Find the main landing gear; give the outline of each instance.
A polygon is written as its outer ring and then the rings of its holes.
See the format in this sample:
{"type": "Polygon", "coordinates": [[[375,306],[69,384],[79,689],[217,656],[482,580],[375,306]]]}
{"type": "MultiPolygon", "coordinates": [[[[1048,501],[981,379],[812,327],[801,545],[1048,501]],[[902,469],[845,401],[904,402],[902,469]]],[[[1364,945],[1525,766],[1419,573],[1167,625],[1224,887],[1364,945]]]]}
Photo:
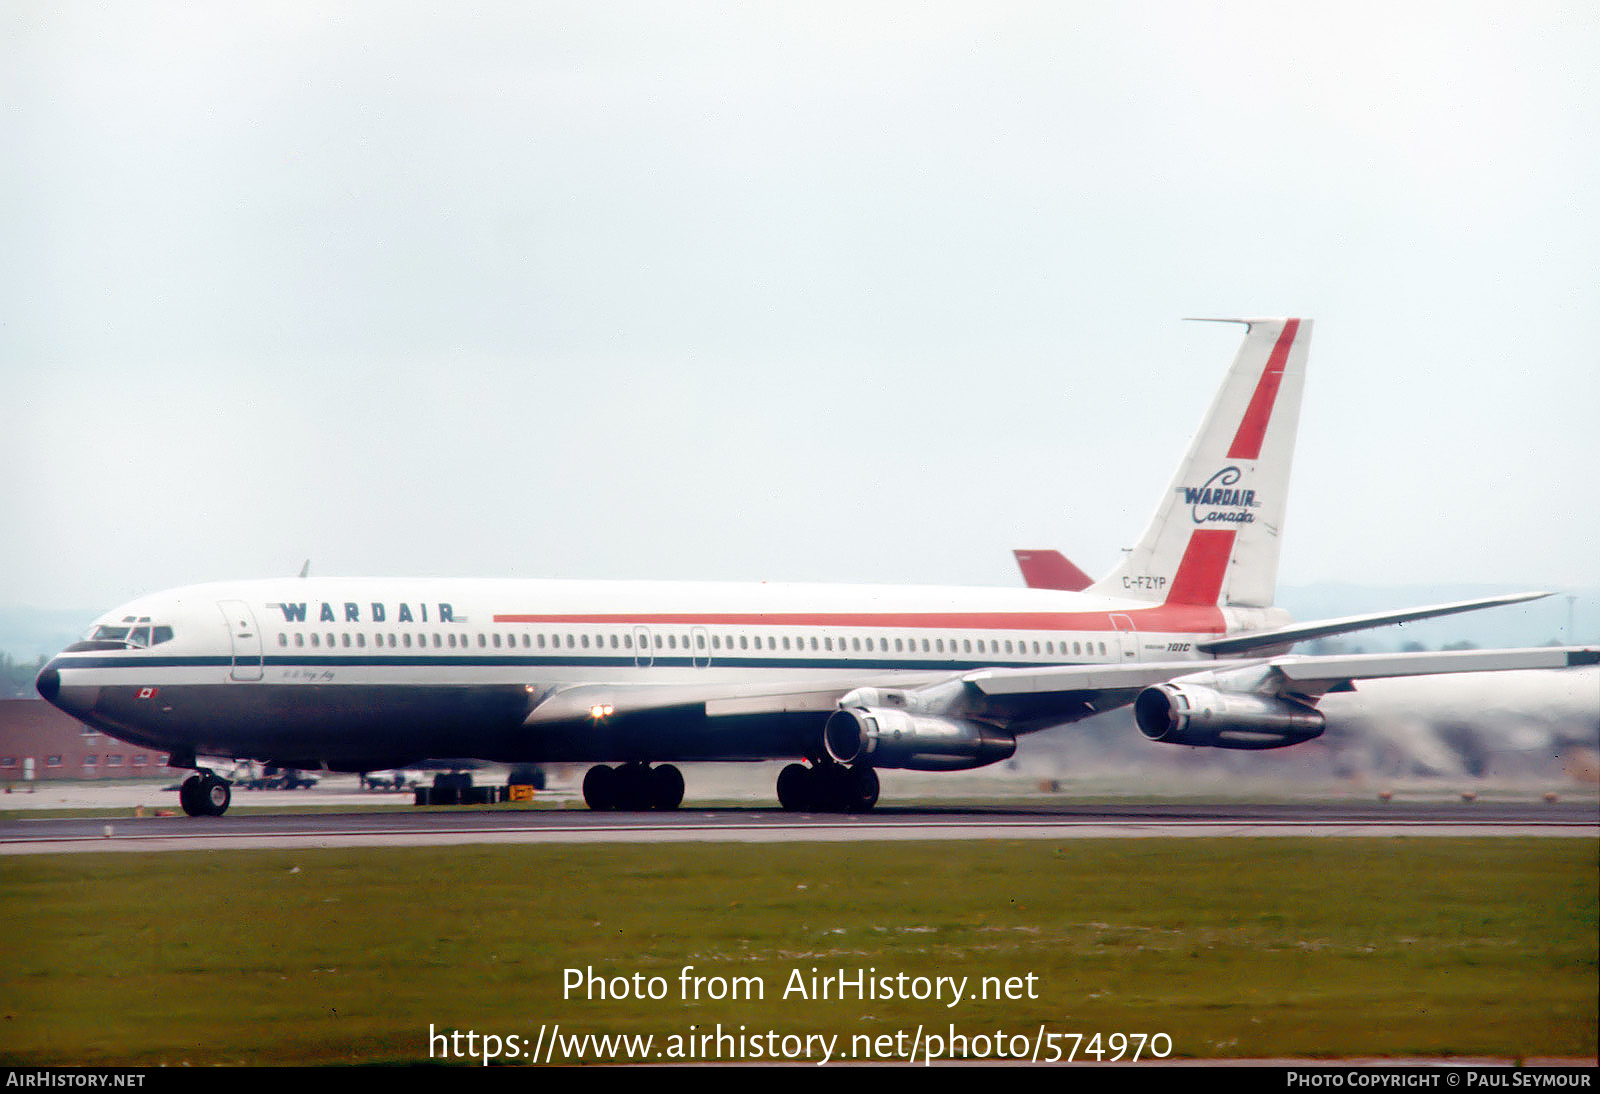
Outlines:
{"type": "Polygon", "coordinates": [[[777,792],[780,803],[785,810],[795,812],[839,812],[862,813],[870,811],[876,804],[879,796],[879,779],[873,767],[859,764],[851,767],[829,761],[808,767],[799,763],[792,763],[783,769],[777,781],[777,792]]]}
{"type": "Polygon", "coordinates": [[[200,770],[185,779],[179,789],[180,804],[188,816],[221,816],[231,803],[231,789],[229,783],[209,771],[200,770]]]}
{"type": "Polygon", "coordinates": [[[681,771],[669,763],[653,767],[641,762],[623,764],[614,768],[602,765],[590,768],[583,781],[583,796],[588,807],[595,811],[623,810],[628,811],[661,810],[670,811],[679,809],[684,793],[684,782],[681,771]]]}

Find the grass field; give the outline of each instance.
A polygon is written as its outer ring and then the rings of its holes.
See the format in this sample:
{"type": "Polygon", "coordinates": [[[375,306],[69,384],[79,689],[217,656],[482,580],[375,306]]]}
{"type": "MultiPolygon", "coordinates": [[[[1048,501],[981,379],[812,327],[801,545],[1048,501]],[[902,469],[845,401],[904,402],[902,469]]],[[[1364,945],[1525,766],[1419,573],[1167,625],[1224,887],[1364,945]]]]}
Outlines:
{"type": "Polygon", "coordinates": [[[973,1034],[1167,1033],[1177,1057],[1476,1055],[1596,1056],[1600,865],[1591,839],[1386,839],[955,842],[951,843],[491,847],[29,856],[0,859],[0,1061],[10,1064],[390,1062],[428,1059],[430,1028],[535,1039],[542,1024],[561,1023],[563,1034],[636,1033],[666,1037],[715,1029],[854,1037],[925,1028],[973,1034]],[[935,1001],[782,997],[792,975],[967,976],[969,997],[983,977],[1034,977],[1034,999],[935,1001]],[[563,998],[566,968],[612,977],[660,976],[663,1000],[563,998]],[[761,1000],[683,1000],[683,967],[707,977],[760,979],[761,1000]]]}

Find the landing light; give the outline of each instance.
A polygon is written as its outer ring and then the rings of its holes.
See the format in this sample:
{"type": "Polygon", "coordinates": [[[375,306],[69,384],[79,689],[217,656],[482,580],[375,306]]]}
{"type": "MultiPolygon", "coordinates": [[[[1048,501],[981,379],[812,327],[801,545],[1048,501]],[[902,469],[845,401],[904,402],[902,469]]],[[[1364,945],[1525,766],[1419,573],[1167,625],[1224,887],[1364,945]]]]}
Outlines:
{"type": "Polygon", "coordinates": [[[599,721],[612,716],[614,708],[611,704],[597,704],[590,707],[590,716],[593,720],[599,721]]]}

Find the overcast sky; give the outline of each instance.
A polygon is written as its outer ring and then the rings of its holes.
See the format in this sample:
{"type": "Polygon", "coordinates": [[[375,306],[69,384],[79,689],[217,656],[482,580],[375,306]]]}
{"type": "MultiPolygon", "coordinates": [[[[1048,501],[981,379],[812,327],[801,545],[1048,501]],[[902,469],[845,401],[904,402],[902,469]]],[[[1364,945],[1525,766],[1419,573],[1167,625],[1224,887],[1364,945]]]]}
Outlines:
{"type": "Polygon", "coordinates": [[[1237,328],[1179,322],[1188,315],[1305,315],[1316,321],[1281,577],[1286,582],[1483,582],[1513,589],[1596,585],[1600,546],[1600,8],[1592,3],[813,3],[107,3],[13,0],[0,8],[0,602],[105,608],[143,591],[219,578],[335,573],[1015,584],[1010,548],[1053,545],[1098,574],[1141,532],[1236,348],[1237,328]]]}

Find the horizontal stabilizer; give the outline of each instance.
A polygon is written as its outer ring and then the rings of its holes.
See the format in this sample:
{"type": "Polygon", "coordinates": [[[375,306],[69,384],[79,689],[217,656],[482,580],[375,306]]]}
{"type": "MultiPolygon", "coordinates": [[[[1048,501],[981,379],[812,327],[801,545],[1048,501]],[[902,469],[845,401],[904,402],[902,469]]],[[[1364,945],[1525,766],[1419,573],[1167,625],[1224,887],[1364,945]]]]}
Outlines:
{"type": "Polygon", "coordinates": [[[1195,648],[1214,655],[1234,655],[1291,644],[1302,641],[1401,623],[1535,600],[1552,595],[1544,591],[1509,595],[1394,611],[1366,614],[1311,622],[1198,642],[1195,648]]]}
{"type": "Polygon", "coordinates": [[[1058,551],[1051,549],[1014,549],[1013,553],[1028,587],[1066,591],[1081,591],[1093,584],[1093,579],[1058,551]]]}

